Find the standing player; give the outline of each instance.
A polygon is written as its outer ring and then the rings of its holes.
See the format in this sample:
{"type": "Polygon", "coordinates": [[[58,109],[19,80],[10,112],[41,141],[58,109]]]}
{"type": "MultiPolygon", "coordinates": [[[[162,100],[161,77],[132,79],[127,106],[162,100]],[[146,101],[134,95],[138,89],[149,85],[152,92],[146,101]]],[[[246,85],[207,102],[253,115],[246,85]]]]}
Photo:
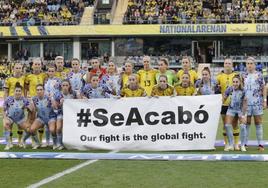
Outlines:
{"type": "MultiPolygon", "coordinates": [[[[252,116],[254,117],[254,121],[256,129],[256,135],[258,143],[258,150],[260,151],[264,151],[264,147],[262,144],[263,137],[262,116],[263,112],[263,108],[266,108],[266,102],[267,93],[266,95],[265,85],[263,77],[261,73],[256,71],[256,63],[254,58],[253,57],[249,57],[246,61],[246,68],[247,72],[243,74],[242,75],[244,79],[244,85],[246,93],[246,97],[248,102],[247,121],[247,139],[248,141],[249,135],[250,125],[252,116]]],[[[247,145],[247,141],[246,142],[247,145]]]]}
{"type": "MultiPolygon", "coordinates": [[[[47,69],[47,73],[48,77],[45,81],[45,86],[44,84],[45,91],[45,95],[49,97],[52,100],[53,97],[56,92],[59,92],[61,82],[60,78],[55,77],[56,69],[55,65],[49,65],[47,69]]],[[[46,143],[41,145],[43,146],[41,147],[45,147],[49,146],[50,135],[49,128],[48,126],[45,126],[45,131],[46,143]]]]}
{"type": "MultiPolygon", "coordinates": [[[[22,88],[22,95],[24,95],[24,89],[25,77],[22,72],[22,69],[23,67],[21,63],[15,63],[13,69],[13,76],[9,77],[5,80],[4,89],[4,99],[5,99],[9,96],[14,96],[16,84],[19,83],[22,88]]],[[[17,133],[18,135],[18,145],[21,146],[22,146],[22,137],[23,131],[19,129],[18,129],[17,133]]],[[[11,141],[10,141],[12,144],[12,131],[10,137],[11,141]]],[[[19,126],[17,127],[19,128],[19,126]]]]}
{"type": "Polygon", "coordinates": [[[168,82],[168,77],[165,75],[160,75],[159,77],[158,84],[153,87],[152,91],[151,96],[155,97],[162,96],[173,96],[174,94],[174,87],[169,85],[168,82]]]}
{"type": "Polygon", "coordinates": [[[22,68],[23,68],[22,64],[17,62],[17,63],[14,64],[13,71],[13,75],[5,80],[4,91],[4,99],[9,96],[14,96],[15,86],[17,82],[22,86],[22,89],[23,93],[21,94],[24,94],[24,87],[25,77],[22,72],[22,68]]]}
{"type": "MultiPolygon", "coordinates": [[[[10,141],[10,135],[12,128],[13,123],[16,123],[20,129],[27,131],[29,125],[26,120],[24,110],[27,109],[28,111],[32,111],[32,107],[28,99],[22,96],[22,86],[17,82],[15,86],[14,96],[10,96],[5,99],[3,107],[4,111],[4,127],[5,131],[4,133],[6,141],[6,145],[5,150],[8,150],[13,147],[12,143],[10,141]]],[[[37,138],[34,139],[38,140],[37,138]]]]}
{"type": "Polygon", "coordinates": [[[90,83],[85,85],[82,90],[82,94],[83,98],[91,99],[94,98],[109,98],[113,97],[112,92],[106,85],[107,84],[101,84],[99,79],[99,75],[91,75],[90,83]]]}
{"type": "Polygon", "coordinates": [[[233,136],[234,138],[232,125],[234,117],[238,116],[240,122],[241,134],[241,151],[246,151],[245,144],[246,136],[246,132],[247,104],[247,100],[245,95],[245,91],[242,86],[242,81],[239,75],[235,75],[232,80],[233,84],[234,85],[227,88],[224,94],[223,99],[224,100],[228,99],[229,96],[231,96],[231,100],[226,115],[225,124],[226,134],[227,132],[228,143],[225,148],[224,151],[231,151],[235,149],[234,147],[237,147],[236,144],[234,146],[233,136]]]}
{"type": "Polygon", "coordinates": [[[168,83],[168,84],[172,86],[178,81],[174,71],[173,70],[169,70],[168,68],[169,64],[167,59],[163,58],[164,59],[160,59],[158,66],[159,66],[159,69],[156,74],[156,79],[158,83],[160,75],[166,75],[168,83]]]}
{"type": "Polygon", "coordinates": [[[178,71],[177,76],[178,80],[181,81],[182,79],[182,75],[183,77],[184,72],[188,72],[190,76],[190,80],[192,85],[194,85],[198,78],[198,76],[196,72],[196,71],[191,69],[191,61],[189,57],[185,56],[184,58],[183,56],[182,63],[182,69],[178,71]]]}
{"type": "Polygon", "coordinates": [[[62,79],[60,80],[65,79],[66,79],[69,72],[69,69],[65,67],[64,66],[64,57],[60,56],[57,56],[55,59],[56,71],[55,75],[56,77],[62,79]]]}
{"type": "Polygon", "coordinates": [[[103,76],[101,80],[101,84],[106,84],[110,91],[111,90],[113,93],[113,95],[120,96],[121,84],[121,79],[119,74],[118,73],[116,65],[115,65],[113,61],[112,63],[111,60],[108,64],[107,74],[103,76]]]}
{"type": "Polygon", "coordinates": [[[133,69],[134,61],[132,61],[128,60],[124,65],[123,70],[121,74],[121,79],[122,83],[121,86],[122,88],[128,85],[129,77],[129,76],[133,74],[133,69]]]}
{"type": "MultiPolygon", "coordinates": [[[[52,136],[53,144],[53,149],[56,149],[57,138],[55,129],[56,125],[56,115],[53,110],[52,105],[51,99],[46,95],[45,96],[44,86],[38,83],[37,88],[37,95],[32,98],[36,113],[36,118],[30,128],[29,134],[24,138],[24,143],[30,134],[34,136],[36,134],[36,130],[37,130],[44,127],[44,126],[48,126],[50,132],[52,136]]],[[[32,149],[37,149],[40,145],[39,141],[38,140],[36,141],[35,139],[35,144],[32,149]]]]}
{"type": "MultiPolygon", "coordinates": [[[[219,85],[220,91],[223,96],[225,92],[228,87],[232,86],[232,81],[235,75],[239,74],[233,71],[233,64],[232,59],[231,59],[228,58],[224,60],[224,70],[216,76],[217,84],[219,85]]],[[[233,149],[238,150],[239,150],[239,129],[237,119],[238,121],[238,119],[234,117],[232,123],[235,148],[233,149]]],[[[225,119],[226,114],[228,109],[229,103],[230,105],[230,100],[232,93],[231,93],[229,97],[225,100],[223,102],[221,110],[221,114],[223,125],[225,125],[226,124],[225,119]]],[[[223,126],[223,134],[225,145],[225,147],[228,147],[228,142],[225,127],[223,126]]]]}
{"type": "Polygon", "coordinates": [[[139,83],[141,87],[145,89],[147,96],[151,96],[152,89],[153,87],[156,83],[156,76],[157,70],[151,68],[151,61],[149,56],[144,56],[143,59],[143,69],[138,71],[137,73],[139,76],[139,83]]]}
{"type": "Polygon", "coordinates": [[[121,96],[124,97],[142,97],[146,96],[145,88],[144,90],[143,88],[139,86],[138,77],[136,74],[131,74],[128,78],[128,85],[122,88],[121,92],[121,96]]]}
{"type": "Polygon", "coordinates": [[[98,58],[93,58],[91,59],[91,63],[92,69],[90,70],[90,74],[98,75],[100,80],[101,79],[102,79],[103,76],[106,75],[106,69],[102,67],[101,68],[100,61],[99,62],[98,58]]]}
{"type": "Polygon", "coordinates": [[[57,116],[56,119],[57,119],[56,124],[56,129],[58,145],[57,146],[58,148],[56,149],[60,150],[64,149],[62,132],[63,124],[63,103],[65,99],[75,99],[76,97],[76,96],[72,91],[70,82],[66,79],[67,80],[63,80],[61,84],[61,91],[55,93],[53,99],[54,99],[53,102],[54,113],[55,111],[57,116]]]}
{"type": "Polygon", "coordinates": [[[197,95],[208,95],[215,94],[216,88],[216,81],[211,78],[211,73],[209,68],[208,67],[204,67],[202,71],[202,76],[201,80],[198,80],[195,84],[196,89],[197,91],[197,95]]]}
{"type": "Polygon", "coordinates": [[[49,96],[50,98],[53,97],[54,93],[58,92],[60,88],[61,80],[55,76],[56,67],[52,65],[49,65],[47,69],[47,76],[48,76],[46,80],[45,81],[44,87],[45,89],[45,95],[49,96]]]}
{"type": "Polygon", "coordinates": [[[191,78],[190,74],[187,72],[183,72],[181,76],[180,83],[177,83],[174,87],[175,91],[177,96],[190,96],[194,95],[195,91],[195,87],[192,85],[191,81],[190,77],[191,78]]]}
{"type": "MultiPolygon", "coordinates": [[[[44,72],[43,74],[41,69],[42,67],[42,63],[40,59],[39,58],[35,58],[34,60],[33,58],[32,73],[32,74],[27,75],[25,81],[25,96],[32,98],[32,97],[37,95],[37,93],[36,89],[37,85],[44,85],[44,82],[47,76],[44,72]]],[[[30,113],[28,116],[28,120],[30,124],[32,124],[35,118],[35,113],[30,113]]],[[[39,135],[39,141],[42,143],[43,134],[44,132],[43,128],[39,130],[38,129],[39,135]]]]}
{"type": "Polygon", "coordinates": [[[84,83],[83,81],[83,77],[85,73],[80,67],[80,63],[79,59],[75,58],[73,58],[71,62],[72,68],[71,72],[69,72],[68,77],[67,77],[71,84],[71,87],[73,91],[77,96],[80,95],[80,92],[83,87],[84,83]]]}

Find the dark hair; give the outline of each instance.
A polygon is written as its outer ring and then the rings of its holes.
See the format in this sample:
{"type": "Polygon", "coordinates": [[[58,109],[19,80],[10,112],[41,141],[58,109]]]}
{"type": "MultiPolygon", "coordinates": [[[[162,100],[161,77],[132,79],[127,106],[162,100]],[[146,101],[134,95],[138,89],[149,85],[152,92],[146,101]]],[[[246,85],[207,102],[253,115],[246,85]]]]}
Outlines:
{"type": "Polygon", "coordinates": [[[15,87],[15,89],[18,88],[22,90],[22,87],[19,82],[16,82],[15,87]]]}
{"type": "MultiPolygon", "coordinates": [[[[209,73],[210,77],[210,88],[211,86],[211,73],[209,67],[205,67],[201,70],[203,71],[201,72],[206,71],[209,73]]],[[[199,92],[200,90],[204,85],[204,82],[202,77],[201,80],[201,84],[200,82],[198,89],[199,87],[199,92]]]]}
{"type": "Polygon", "coordinates": [[[211,77],[211,72],[209,68],[210,67],[204,67],[202,70],[202,72],[205,71],[209,72],[209,73],[211,77]]]}
{"type": "Polygon", "coordinates": [[[36,89],[38,87],[42,87],[44,90],[44,85],[42,84],[37,84],[36,89]]]}
{"type": "Polygon", "coordinates": [[[62,79],[60,90],[62,90],[62,85],[65,81],[66,82],[68,83],[70,87],[69,88],[69,93],[73,92],[72,91],[72,87],[70,81],[68,79],[64,79],[63,81],[62,79]]]}

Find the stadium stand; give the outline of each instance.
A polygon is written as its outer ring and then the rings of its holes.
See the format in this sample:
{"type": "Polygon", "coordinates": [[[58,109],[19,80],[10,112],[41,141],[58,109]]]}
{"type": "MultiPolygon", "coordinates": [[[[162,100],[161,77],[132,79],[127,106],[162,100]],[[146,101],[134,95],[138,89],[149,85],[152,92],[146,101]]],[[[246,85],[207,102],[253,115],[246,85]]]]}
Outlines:
{"type": "Polygon", "coordinates": [[[233,23],[260,23],[267,22],[268,18],[268,1],[260,0],[193,0],[189,1],[181,0],[173,0],[169,1],[159,0],[151,0],[147,1],[143,0],[129,0],[127,10],[125,14],[124,21],[125,24],[179,24],[177,23],[185,24],[189,23],[194,24],[198,24],[233,23]]]}
{"type": "Polygon", "coordinates": [[[21,26],[44,25],[75,25],[79,24],[85,7],[90,6],[94,4],[94,0],[64,0],[66,1],[58,0],[32,0],[10,1],[6,1],[2,0],[0,3],[0,22],[1,26],[21,26]]]}

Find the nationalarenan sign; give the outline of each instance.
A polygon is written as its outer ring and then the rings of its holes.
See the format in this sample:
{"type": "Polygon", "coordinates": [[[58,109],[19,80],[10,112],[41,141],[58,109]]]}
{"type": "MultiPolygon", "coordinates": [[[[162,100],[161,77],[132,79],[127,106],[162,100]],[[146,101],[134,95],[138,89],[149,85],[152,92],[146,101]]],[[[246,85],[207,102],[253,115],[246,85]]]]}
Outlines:
{"type": "Polygon", "coordinates": [[[183,150],[210,150],[214,148],[222,101],[221,95],[209,95],[207,96],[189,96],[149,98],[134,98],[77,100],[69,99],[64,102],[63,112],[64,114],[63,140],[66,147],[70,149],[77,149],[81,150],[92,149],[119,150],[150,150],[154,151],[183,150]]]}

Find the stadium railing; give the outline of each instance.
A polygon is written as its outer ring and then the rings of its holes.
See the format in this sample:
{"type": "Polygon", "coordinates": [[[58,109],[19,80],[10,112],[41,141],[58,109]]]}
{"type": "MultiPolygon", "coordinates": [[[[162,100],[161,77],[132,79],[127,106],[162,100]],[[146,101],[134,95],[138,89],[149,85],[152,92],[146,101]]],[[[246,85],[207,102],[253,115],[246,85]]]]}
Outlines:
{"type": "Polygon", "coordinates": [[[242,23],[268,23],[268,18],[266,19],[259,18],[255,18],[254,21],[250,19],[250,20],[233,19],[229,19],[227,20],[223,19],[217,20],[219,19],[214,19],[198,18],[194,21],[190,19],[185,19],[175,20],[171,18],[173,17],[167,17],[167,19],[159,19],[159,17],[157,16],[153,16],[150,20],[142,18],[143,17],[130,18],[124,17],[123,24],[228,24],[237,23],[235,24],[242,23]]]}

